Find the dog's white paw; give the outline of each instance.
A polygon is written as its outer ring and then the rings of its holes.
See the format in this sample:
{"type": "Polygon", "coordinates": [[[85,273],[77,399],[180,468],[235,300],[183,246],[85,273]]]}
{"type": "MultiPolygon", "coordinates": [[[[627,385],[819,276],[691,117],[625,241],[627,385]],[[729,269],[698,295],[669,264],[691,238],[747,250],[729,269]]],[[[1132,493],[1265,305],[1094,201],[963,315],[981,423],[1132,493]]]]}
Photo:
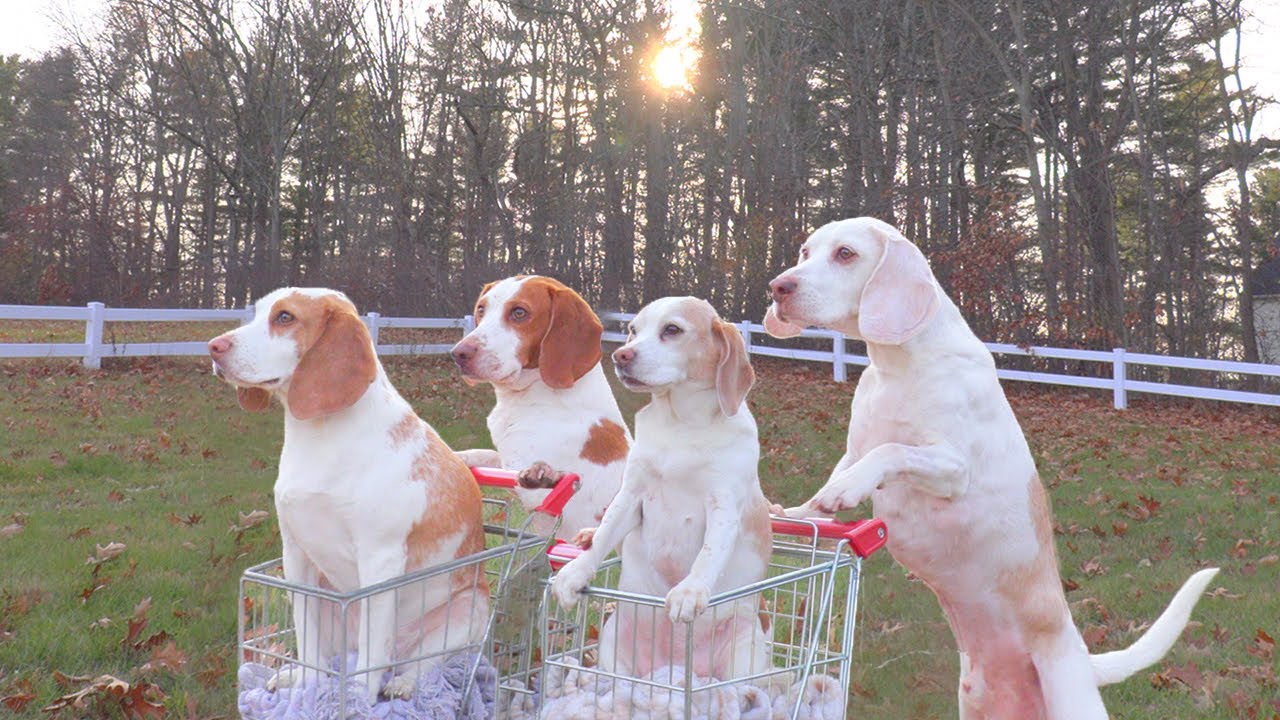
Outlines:
{"type": "Polygon", "coordinates": [[[565,565],[552,579],[552,593],[563,607],[572,608],[578,601],[578,594],[590,581],[594,573],[588,562],[579,557],[565,565]]]}
{"type": "Polygon", "coordinates": [[[304,668],[296,665],[291,665],[276,672],[267,682],[265,687],[268,692],[275,692],[280,689],[289,688],[301,684],[303,678],[304,668]]]}
{"type": "MultiPolygon", "coordinates": [[[[826,515],[831,516],[843,510],[854,508],[866,499],[866,494],[845,486],[836,485],[824,488],[801,508],[808,507],[826,515]]],[[[789,509],[788,514],[793,510],[789,509]]]]}
{"type": "Polygon", "coordinates": [[[672,621],[689,623],[706,610],[710,595],[710,589],[704,584],[697,580],[687,578],[669,592],[665,602],[666,608],[672,621]]]}
{"type": "Polygon", "coordinates": [[[391,699],[408,699],[412,697],[416,686],[416,678],[410,674],[405,674],[394,677],[383,686],[382,694],[391,699]]]}

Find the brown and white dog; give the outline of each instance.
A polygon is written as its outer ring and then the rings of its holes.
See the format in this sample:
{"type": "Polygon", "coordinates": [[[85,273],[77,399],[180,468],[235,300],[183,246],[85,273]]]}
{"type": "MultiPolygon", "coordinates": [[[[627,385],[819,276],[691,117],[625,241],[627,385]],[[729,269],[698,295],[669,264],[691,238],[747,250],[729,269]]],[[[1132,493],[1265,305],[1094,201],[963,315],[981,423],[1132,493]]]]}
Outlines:
{"type": "Polygon", "coordinates": [[[620,602],[600,633],[599,666],[606,671],[640,678],[664,665],[685,664],[684,631],[673,623],[694,623],[693,671],[699,675],[724,680],[760,673],[769,666],[769,643],[758,617],[758,598],[748,597],[722,605],[704,615],[710,596],[763,580],[772,546],[770,519],[758,477],[759,446],[756,423],[744,400],[755,378],[738,328],[721,320],[707,302],[694,297],[658,299],[640,311],[630,325],[628,342],[613,354],[617,375],[630,390],[652,394],[652,401],[636,414],[636,441],[627,463],[622,488],[606,512],[587,550],[557,572],[551,588],[559,602],[570,608],[608,554],[622,543],[619,590],[665,597],[669,620],[631,603],[620,602]]]}
{"type": "MultiPolygon", "coordinates": [[[[253,321],[208,342],[216,374],[235,387],[240,405],[248,411],[264,411],[274,395],[285,408],[285,434],[274,494],[283,544],[284,571],[287,580],[346,592],[373,585],[416,570],[445,563],[484,549],[480,491],[467,467],[392,386],[377,358],[369,333],[345,295],[328,289],[283,288],[258,300],[253,321]]],[[[376,668],[397,661],[451,650],[479,640],[487,622],[489,593],[483,573],[471,568],[429,578],[410,592],[379,593],[359,607],[356,640],[361,668],[376,668]]],[[[321,667],[330,654],[347,651],[321,635],[322,626],[333,629],[333,618],[322,618],[319,601],[293,603],[299,658],[306,666],[321,667]]],[[[421,667],[411,667],[384,687],[387,696],[409,697],[421,667]]],[[[303,669],[295,665],[272,678],[270,689],[299,683],[303,669]]],[[[369,698],[377,698],[381,670],[365,675],[369,698]]]]}
{"type": "Polygon", "coordinates": [[[494,388],[497,402],[486,420],[496,450],[466,450],[459,453],[470,466],[500,467],[521,472],[518,494],[525,507],[535,507],[564,472],[578,473],[581,485],[564,509],[557,537],[567,538],[596,525],[619,488],[631,437],[601,366],[602,324],[586,302],[573,290],[553,279],[539,276],[518,276],[487,284],[475,303],[476,328],[452,348],[453,357],[467,382],[488,381],[494,388]]]}
{"type": "Polygon", "coordinates": [[[960,651],[959,717],[966,719],[1091,720],[1107,717],[1098,686],[1119,681],[1159,660],[1178,638],[1197,600],[1217,569],[1195,572],[1148,631],[1126,650],[1091,656],[1073,622],[1060,580],[1048,500],[1023,434],[1001,388],[992,357],[936,281],[923,254],[892,226],[869,217],[832,222],[816,230],[802,245],[798,264],[771,281],[773,303],[765,319],[765,329],[776,337],[795,336],[806,324],[829,328],[866,341],[870,362],[854,392],[846,452],[823,488],[804,504],[784,511],[791,517],[825,516],[872,499],[875,513],[892,529],[887,546],[894,557],[933,589],[948,619],[960,651]]]}

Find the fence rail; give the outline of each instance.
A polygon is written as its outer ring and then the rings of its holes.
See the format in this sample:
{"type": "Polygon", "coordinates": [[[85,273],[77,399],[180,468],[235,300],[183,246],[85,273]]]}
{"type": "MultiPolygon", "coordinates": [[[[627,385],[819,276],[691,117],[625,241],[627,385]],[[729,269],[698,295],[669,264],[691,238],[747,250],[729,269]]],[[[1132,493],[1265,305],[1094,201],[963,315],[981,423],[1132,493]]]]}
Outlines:
{"type": "MultiPolygon", "coordinates": [[[[1122,348],[1104,351],[986,343],[994,356],[1050,359],[1094,363],[1110,368],[1106,376],[1081,375],[999,367],[996,372],[1001,379],[1113,391],[1113,406],[1125,409],[1131,392],[1273,406],[1280,406],[1280,394],[1198,385],[1141,380],[1130,377],[1130,368],[1158,368],[1280,378],[1280,365],[1131,353],[1122,348]]],[[[83,343],[0,343],[0,358],[80,357],[86,367],[99,368],[103,357],[180,356],[203,356],[208,352],[205,341],[128,343],[104,342],[104,323],[114,322],[248,322],[254,309],[157,309],[111,308],[95,301],[83,307],[0,305],[0,320],[73,321],[86,323],[83,343]]],[[[759,323],[743,322],[737,324],[751,354],[831,365],[834,380],[845,382],[849,365],[867,366],[867,356],[848,351],[849,340],[835,331],[806,329],[799,338],[830,342],[830,350],[754,342],[767,336],[759,323]]],[[[374,311],[363,316],[380,355],[442,354],[450,350],[452,343],[386,344],[378,341],[381,329],[427,329],[467,331],[474,326],[472,317],[451,318],[384,317],[374,311]]],[[[600,315],[606,326],[605,341],[622,342],[627,335],[619,330],[634,314],[607,312],[600,315]]]]}

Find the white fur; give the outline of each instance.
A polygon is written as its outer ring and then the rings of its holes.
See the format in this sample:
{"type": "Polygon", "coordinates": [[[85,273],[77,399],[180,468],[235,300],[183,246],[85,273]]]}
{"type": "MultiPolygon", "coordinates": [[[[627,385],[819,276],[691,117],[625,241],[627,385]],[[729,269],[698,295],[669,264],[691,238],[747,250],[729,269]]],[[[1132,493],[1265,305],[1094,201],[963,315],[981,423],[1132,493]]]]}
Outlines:
{"type": "Polygon", "coordinates": [[[732,416],[721,411],[714,379],[690,377],[689,366],[705,353],[718,353],[706,330],[694,326],[715,313],[707,305],[700,315],[683,311],[693,299],[671,298],[652,302],[635,317],[631,339],[614,356],[634,350],[635,360],[617,371],[629,388],[652,393],[652,401],[636,415],[636,441],[628,460],[622,486],[595,533],[590,548],[558,572],[551,587],[558,601],[571,607],[609,553],[621,543],[620,590],[665,597],[668,619],[630,603],[621,603],[600,632],[600,668],[640,677],[663,665],[684,661],[684,641],[674,641],[677,657],[661,656],[672,643],[657,638],[683,638],[684,629],[672,624],[694,622],[694,672],[727,680],[762,671],[769,663],[768,642],[757,619],[758,598],[752,597],[718,607],[714,618],[704,613],[710,596],[763,579],[771,546],[765,505],[757,474],[759,451],[756,424],[744,402],[732,416]],[[671,323],[685,328],[680,337],[666,337],[661,332],[671,323]],[[749,528],[761,529],[764,536],[750,534],[749,528]]]}
{"type": "MultiPolygon", "coordinates": [[[[282,540],[285,577],[291,582],[320,585],[322,575],[329,586],[344,593],[395,578],[407,572],[406,540],[413,525],[433,514],[431,489],[411,479],[413,462],[427,449],[425,436],[397,443],[390,432],[412,409],[391,384],[379,362],[374,382],[352,406],[333,414],[301,421],[288,410],[288,383],[303,354],[290,335],[270,336],[268,315],[275,302],[293,293],[315,297],[332,290],[282,288],[257,301],[255,320],[214,340],[229,339],[232,347],[214,366],[236,387],[266,386],[285,407],[285,431],[274,495],[282,540]]],[[[353,625],[361,667],[373,667],[403,658],[455,648],[480,639],[488,613],[487,592],[454,593],[447,575],[399,593],[399,608],[391,593],[379,593],[347,618],[353,625]]],[[[337,630],[335,612],[318,601],[297,596],[293,604],[299,659],[316,668],[330,655],[347,650],[333,646],[337,630]]],[[[428,566],[454,560],[469,523],[479,523],[477,517],[439,517],[456,530],[440,546],[428,566]]],[[[387,694],[405,697],[412,693],[415,672],[388,682],[387,694]]],[[[272,690],[299,682],[304,671],[297,666],[274,677],[268,685],[272,690]]],[[[378,694],[381,672],[376,670],[365,677],[371,701],[378,694]]]]}
{"type": "Polygon", "coordinates": [[[965,718],[1012,717],[1066,719],[1106,717],[1097,686],[1122,679],[1159,659],[1179,635],[1193,605],[1215,570],[1194,574],[1155,625],[1130,649],[1091,658],[1070,618],[1055,567],[1039,576],[1040,586],[1007,586],[1009,575],[1030,566],[1041,550],[1031,512],[1030,482],[1039,482],[1027,443],[997,379],[993,359],[930,274],[923,256],[891,226],[867,217],[825,224],[805,241],[799,263],[773,281],[775,302],[765,321],[771,333],[793,336],[804,325],[817,325],[867,339],[870,364],[861,377],[853,398],[846,451],[823,488],[804,504],[786,511],[792,517],[825,516],[872,498],[875,513],[891,527],[888,548],[895,558],[933,588],[949,619],[961,653],[961,716],[965,718]],[[1011,618],[1045,597],[1065,614],[1057,640],[1035,646],[1011,618]],[[1010,679],[1012,668],[1039,676],[1042,701],[1010,702],[1004,693],[1028,690],[1010,679]],[[868,331],[865,306],[873,292],[914,293],[912,300],[896,306],[879,297],[874,333],[868,331]],[[912,277],[874,277],[889,246],[899,253],[894,269],[912,277]],[[922,294],[919,282],[927,277],[933,288],[922,294]],[[841,260],[840,248],[851,249],[857,256],[841,260]],[[893,343],[876,342],[878,336],[894,337],[893,343]]]}

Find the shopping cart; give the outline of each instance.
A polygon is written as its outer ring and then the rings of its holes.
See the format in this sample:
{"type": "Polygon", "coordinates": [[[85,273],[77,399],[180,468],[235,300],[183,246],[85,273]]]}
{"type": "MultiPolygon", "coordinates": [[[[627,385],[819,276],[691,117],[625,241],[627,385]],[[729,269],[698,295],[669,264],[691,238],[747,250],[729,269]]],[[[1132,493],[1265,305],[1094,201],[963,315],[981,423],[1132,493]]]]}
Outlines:
{"type": "MultiPolygon", "coordinates": [[[[669,622],[662,597],[629,593],[618,589],[620,562],[617,557],[605,562],[573,608],[561,607],[546,587],[537,624],[542,634],[539,676],[523,683],[504,684],[512,702],[499,706],[499,717],[592,720],[739,718],[744,719],[843,720],[848,697],[861,561],[886,544],[887,530],[879,519],[850,522],[773,519],[774,548],[765,580],[711,597],[706,613],[690,625],[669,622]],[[731,646],[745,637],[754,644],[763,638],[766,661],[734,672],[730,678],[705,677],[694,669],[714,665],[708,654],[756,650],[731,646]],[[618,664],[611,669],[598,665],[602,633],[614,633],[612,654],[618,664]],[[609,623],[610,616],[625,616],[631,625],[648,627],[648,632],[620,631],[621,622],[609,623]],[[762,633],[740,633],[743,622],[759,623],[762,633]]],[[[582,551],[569,543],[558,543],[547,550],[553,567],[558,569],[582,551]]]]}
{"type": "MultiPolygon", "coordinates": [[[[533,512],[527,512],[511,494],[483,498],[486,550],[434,567],[426,568],[353,592],[341,592],[285,580],[281,558],[246,569],[240,581],[238,640],[239,649],[240,711],[243,718],[360,717],[375,713],[366,696],[365,679],[372,673],[385,674],[408,668],[418,672],[415,696],[406,700],[379,700],[395,704],[391,712],[413,717],[417,705],[436,709],[443,704],[459,708],[456,718],[491,718],[497,677],[527,676],[537,650],[532,624],[549,570],[544,552],[559,521],[560,513],[575,489],[577,475],[566,474],[533,512]],[[457,632],[472,641],[443,653],[398,657],[389,665],[370,667],[354,654],[361,614],[371,598],[393,596],[397,610],[418,605],[427,612],[426,588],[442,578],[483,571],[490,593],[489,612],[457,632]],[[326,649],[323,664],[303,664],[296,656],[296,638],[301,629],[294,626],[293,606],[312,603],[304,617],[319,618],[318,636],[326,649]],[[287,690],[268,691],[267,680],[286,665],[301,672],[302,682],[287,690]],[[415,593],[424,598],[421,603],[401,602],[415,593]]],[[[517,472],[474,467],[473,474],[482,487],[515,488],[517,472]]],[[[405,626],[397,616],[394,627],[405,626]]]]}

